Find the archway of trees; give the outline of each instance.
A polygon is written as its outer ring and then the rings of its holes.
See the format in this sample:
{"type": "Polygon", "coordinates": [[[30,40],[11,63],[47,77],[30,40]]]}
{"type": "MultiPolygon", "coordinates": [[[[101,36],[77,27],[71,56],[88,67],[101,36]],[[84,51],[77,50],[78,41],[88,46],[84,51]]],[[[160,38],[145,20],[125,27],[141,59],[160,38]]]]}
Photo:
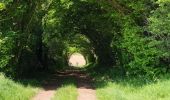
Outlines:
{"type": "MultiPolygon", "coordinates": [[[[161,21],[158,16],[162,13],[164,13],[169,10],[161,11],[159,7],[160,6],[168,9],[169,1],[164,2],[162,1],[156,2],[153,0],[140,0],[136,1],[132,0],[124,0],[120,1],[116,0],[27,0],[23,1],[17,0],[3,0],[0,3],[0,43],[1,47],[0,70],[7,73],[12,73],[12,75],[17,75],[28,74],[33,71],[53,69],[53,66],[64,68],[68,64],[67,59],[69,55],[77,51],[84,53],[89,61],[90,62],[95,63],[95,68],[107,68],[120,67],[126,73],[130,73],[134,74],[139,73],[146,73],[150,75],[157,73],[167,72],[169,68],[169,29],[165,27],[163,33],[159,29],[155,29],[157,20],[161,21]],[[150,11],[155,11],[155,13],[151,15],[150,11]]],[[[163,26],[168,26],[166,22],[163,26]]]]}
{"type": "MultiPolygon", "coordinates": [[[[97,57],[98,66],[99,65],[113,66],[114,63],[115,65],[115,55],[111,47],[111,43],[113,39],[113,34],[118,32],[119,31],[115,28],[119,26],[112,21],[113,20],[108,20],[109,18],[109,16],[104,16],[108,13],[103,11],[102,10],[100,5],[93,2],[81,1],[70,1],[65,3],[70,7],[67,8],[61,7],[59,11],[65,10],[63,13],[60,14],[56,11],[60,8],[56,8],[60,4],[56,3],[56,4],[52,10],[53,12],[49,11],[52,15],[49,14],[49,16],[47,15],[45,20],[47,20],[46,25],[49,26],[48,23],[49,20],[53,20],[54,21],[53,24],[57,26],[55,26],[53,31],[59,31],[55,34],[61,34],[62,37],[66,37],[69,39],[76,34],[80,34],[84,35],[89,39],[92,46],[91,50],[97,57]],[[65,30],[63,32],[63,29],[67,29],[65,30]],[[107,28],[105,27],[106,25],[107,27],[107,28]]],[[[53,36],[52,36],[53,38],[55,37],[53,36]]]]}

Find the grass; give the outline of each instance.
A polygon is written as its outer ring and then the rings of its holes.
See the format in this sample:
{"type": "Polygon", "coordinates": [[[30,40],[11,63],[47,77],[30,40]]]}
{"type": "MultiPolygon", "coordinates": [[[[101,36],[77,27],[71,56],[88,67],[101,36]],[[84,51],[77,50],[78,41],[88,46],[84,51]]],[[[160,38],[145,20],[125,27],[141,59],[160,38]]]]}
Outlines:
{"type": "Polygon", "coordinates": [[[5,77],[4,75],[0,73],[0,100],[30,100],[30,98],[34,96],[36,92],[38,92],[39,89],[28,85],[26,86],[18,82],[14,82],[14,81],[10,79],[5,77]]]}
{"type": "Polygon", "coordinates": [[[77,88],[75,82],[75,80],[71,78],[66,78],[64,81],[62,86],[56,90],[56,92],[54,98],[51,100],[77,100],[78,92],[77,93],[77,88]]]}
{"type": "Polygon", "coordinates": [[[163,77],[156,80],[152,80],[143,76],[141,77],[127,77],[123,78],[119,77],[112,79],[106,78],[106,76],[104,77],[97,78],[100,80],[96,81],[95,87],[96,85],[96,93],[98,100],[170,100],[170,75],[166,75],[168,76],[163,76],[163,77]]]}

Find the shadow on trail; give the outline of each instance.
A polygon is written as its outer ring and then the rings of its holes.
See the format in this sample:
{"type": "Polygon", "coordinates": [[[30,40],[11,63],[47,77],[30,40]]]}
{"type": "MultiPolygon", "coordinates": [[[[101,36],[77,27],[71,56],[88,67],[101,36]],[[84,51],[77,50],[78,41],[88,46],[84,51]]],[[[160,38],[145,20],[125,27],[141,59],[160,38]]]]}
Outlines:
{"type": "Polygon", "coordinates": [[[64,86],[68,85],[73,84],[73,81],[69,81],[71,80],[75,80],[76,82],[76,77],[81,76],[82,74],[82,72],[69,70],[65,70],[67,71],[58,71],[48,76],[48,78],[44,79],[41,84],[43,85],[41,86],[45,89],[43,90],[56,90],[56,89],[61,87],[64,86]]]}
{"type": "Polygon", "coordinates": [[[94,100],[98,99],[96,97],[96,93],[95,89],[93,85],[93,80],[90,76],[86,75],[88,74],[82,71],[78,71],[74,70],[75,71],[71,70],[73,71],[67,71],[63,73],[64,72],[57,72],[60,74],[57,74],[61,76],[59,77],[74,77],[72,78],[76,79],[77,88],[78,94],[77,100],[94,100]]]}
{"type": "Polygon", "coordinates": [[[66,71],[59,71],[56,73],[57,77],[61,78],[62,79],[67,79],[68,78],[75,79],[77,84],[78,84],[77,87],[80,88],[90,88],[94,89],[94,87],[88,85],[92,85],[93,81],[93,79],[89,76],[85,73],[87,72],[76,70],[68,70],[66,71]]]}
{"type": "MultiPolygon", "coordinates": [[[[43,90],[38,93],[33,99],[34,100],[50,100],[50,98],[54,95],[56,90],[62,87],[67,86],[74,84],[76,86],[77,86],[79,97],[78,95],[78,100],[85,100],[81,98],[87,97],[86,98],[90,97],[88,98],[95,98],[95,89],[92,85],[92,80],[84,71],[76,70],[66,70],[64,71],[58,71],[48,76],[48,78],[44,79],[41,84],[43,85],[41,85],[43,89],[43,90]],[[42,99],[45,98],[47,99],[42,99]]],[[[88,99],[91,100],[97,100],[95,99],[88,99]]]]}
{"type": "MultiPolygon", "coordinates": [[[[69,84],[69,82],[65,82],[65,81],[70,80],[75,80],[76,82],[76,84],[81,81],[82,82],[91,84],[92,83],[93,83],[92,79],[93,80],[90,76],[89,77],[85,71],[77,69],[68,69],[70,70],[58,71],[52,73],[44,72],[39,72],[30,77],[26,78],[24,78],[13,80],[16,82],[25,86],[29,86],[43,88],[46,90],[52,90],[60,87],[65,84],[65,85],[69,84]]],[[[86,87],[86,86],[82,84],[83,85],[77,86],[80,87],[84,87],[82,86],[86,87]]]]}

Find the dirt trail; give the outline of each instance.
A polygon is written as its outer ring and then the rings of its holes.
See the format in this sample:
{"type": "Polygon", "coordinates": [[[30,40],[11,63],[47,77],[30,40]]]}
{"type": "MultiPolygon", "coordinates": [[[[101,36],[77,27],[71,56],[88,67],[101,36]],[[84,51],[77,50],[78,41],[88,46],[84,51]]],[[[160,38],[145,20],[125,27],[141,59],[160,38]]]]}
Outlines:
{"type": "Polygon", "coordinates": [[[51,78],[43,82],[43,86],[42,84],[43,90],[40,91],[36,96],[31,99],[33,100],[51,100],[54,95],[57,88],[58,88],[61,83],[62,82],[57,81],[59,80],[59,77],[57,77],[54,75],[50,77],[51,78]]]}
{"type": "Polygon", "coordinates": [[[85,74],[80,74],[77,78],[78,93],[79,94],[77,100],[97,100],[96,97],[96,93],[95,89],[92,85],[92,83],[90,77],[89,77],[85,74]]]}
{"type": "Polygon", "coordinates": [[[43,90],[39,92],[37,96],[36,96],[31,100],[52,100],[50,99],[54,96],[55,90],[43,90]]]}
{"type": "Polygon", "coordinates": [[[51,100],[55,93],[56,89],[60,87],[62,84],[62,79],[70,77],[74,77],[77,81],[78,95],[78,96],[77,100],[96,100],[96,95],[95,90],[92,86],[92,83],[90,78],[84,73],[80,71],[76,71],[70,70],[68,71],[58,72],[55,74],[51,76],[49,80],[44,81],[43,87],[44,89],[39,92],[32,100],[51,100]]]}

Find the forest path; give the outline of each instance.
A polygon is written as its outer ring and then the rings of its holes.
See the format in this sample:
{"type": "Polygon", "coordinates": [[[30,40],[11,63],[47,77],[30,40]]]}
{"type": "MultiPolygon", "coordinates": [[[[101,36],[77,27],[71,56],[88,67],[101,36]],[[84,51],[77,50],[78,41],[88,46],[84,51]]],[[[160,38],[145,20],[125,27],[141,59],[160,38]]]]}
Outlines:
{"type": "Polygon", "coordinates": [[[95,89],[92,85],[92,79],[85,73],[81,71],[77,70],[68,70],[64,71],[59,71],[55,74],[51,75],[51,77],[45,81],[43,83],[43,90],[40,91],[36,96],[31,99],[32,100],[51,100],[53,97],[57,89],[58,88],[62,85],[64,77],[65,78],[67,78],[72,77],[76,79],[78,94],[77,100],[96,100],[96,96],[95,89]]]}
{"type": "Polygon", "coordinates": [[[54,75],[49,76],[49,78],[48,79],[43,81],[42,86],[43,89],[39,91],[37,95],[34,95],[36,96],[31,99],[32,100],[51,100],[53,97],[58,87],[59,89],[60,86],[62,81],[60,81],[61,77],[59,77],[54,74],[54,75]]]}
{"type": "Polygon", "coordinates": [[[96,92],[95,89],[92,84],[92,80],[89,76],[84,73],[80,73],[76,76],[77,82],[78,92],[78,96],[77,100],[97,100],[96,96],[96,92]]]}

